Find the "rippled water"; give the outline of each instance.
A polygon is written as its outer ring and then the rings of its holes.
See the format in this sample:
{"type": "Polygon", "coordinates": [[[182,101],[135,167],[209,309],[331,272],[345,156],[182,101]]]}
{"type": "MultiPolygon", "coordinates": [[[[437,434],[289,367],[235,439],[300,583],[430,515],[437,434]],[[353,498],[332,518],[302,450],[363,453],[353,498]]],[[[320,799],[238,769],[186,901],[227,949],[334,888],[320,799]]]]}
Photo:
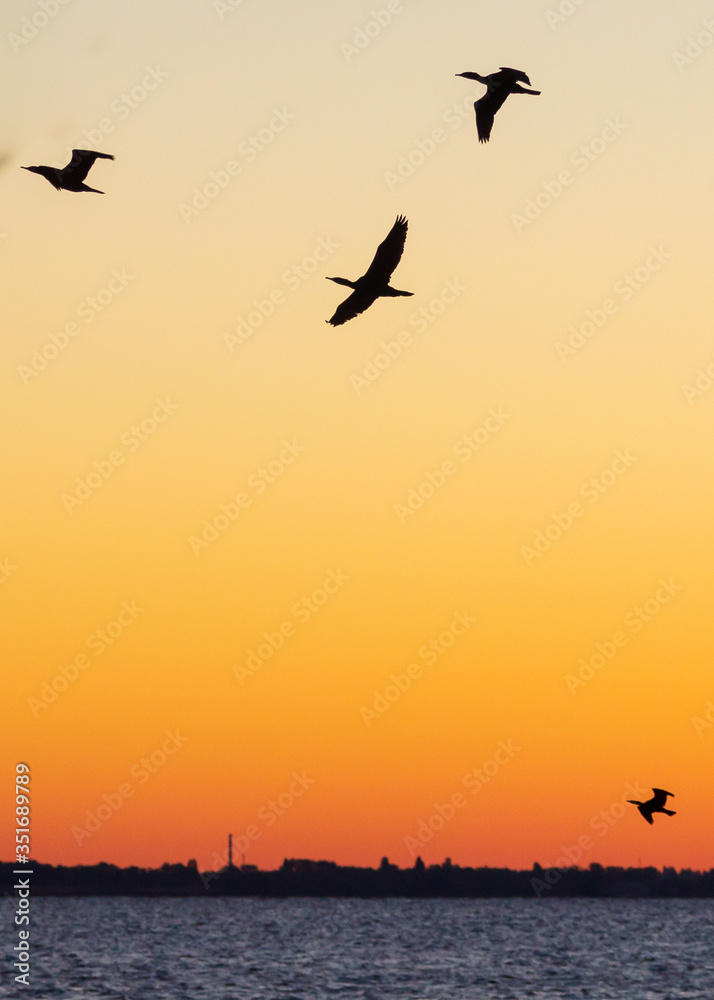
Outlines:
{"type": "Polygon", "coordinates": [[[714,900],[440,900],[222,899],[34,898],[32,905],[32,979],[29,991],[13,982],[11,949],[16,935],[4,935],[4,966],[0,995],[45,998],[106,998],[186,1000],[248,998],[255,1000],[362,1000],[518,1000],[552,998],[607,1000],[712,1000],[714,996],[714,900]]]}

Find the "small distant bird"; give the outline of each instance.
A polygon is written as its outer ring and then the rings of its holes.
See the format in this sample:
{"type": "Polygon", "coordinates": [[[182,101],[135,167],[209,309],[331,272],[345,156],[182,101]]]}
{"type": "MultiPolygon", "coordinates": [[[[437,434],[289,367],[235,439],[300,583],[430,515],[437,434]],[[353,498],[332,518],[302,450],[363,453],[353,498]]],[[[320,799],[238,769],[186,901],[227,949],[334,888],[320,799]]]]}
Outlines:
{"type": "Polygon", "coordinates": [[[482,76],[474,72],[459,73],[455,75],[476,80],[487,86],[487,93],[474,104],[477,126],[480,142],[489,142],[495,115],[502,106],[510,94],[525,94],[540,95],[540,91],[523,88],[518,81],[531,85],[529,78],[524,72],[506,67],[500,67],[500,71],[486,76],[482,76]]]}
{"type": "Polygon", "coordinates": [[[23,167],[23,169],[42,175],[58,190],[66,190],[76,192],[83,192],[104,193],[83,183],[95,160],[99,158],[114,160],[115,156],[99,152],[73,148],[71,161],[63,168],[44,166],[35,166],[23,167]]]}
{"type": "Polygon", "coordinates": [[[412,296],[413,293],[392,288],[389,283],[392,274],[401,258],[405,243],[408,225],[405,216],[397,216],[395,223],[387,236],[378,247],[373,260],[365,274],[355,281],[335,276],[327,279],[354,289],[351,295],[338,306],[334,314],[327,322],[334,326],[340,325],[368,309],[380,297],[412,296]]]}
{"type": "Polygon", "coordinates": [[[667,791],[662,789],[653,788],[654,796],[645,802],[640,802],[636,800],[626,800],[631,804],[636,804],[640,813],[649,824],[653,824],[652,813],[660,812],[670,816],[676,815],[675,811],[664,808],[666,801],[669,796],[673,797],[673,793],[667,791]]]}

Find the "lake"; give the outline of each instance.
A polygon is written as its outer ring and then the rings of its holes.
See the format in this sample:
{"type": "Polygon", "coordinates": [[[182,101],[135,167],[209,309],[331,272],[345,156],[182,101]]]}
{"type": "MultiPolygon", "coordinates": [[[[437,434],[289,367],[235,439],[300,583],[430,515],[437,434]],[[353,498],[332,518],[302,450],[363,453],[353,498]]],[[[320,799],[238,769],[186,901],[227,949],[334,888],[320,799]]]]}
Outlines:
{"type": "Polygon", "coordinates": [[[51,998],[125,998],[129,1000],[180,1000],[250,998],[254,1000],[397,1000],[541,1000],[555,998],[602,1000],[711,1000],[714,996],[714,900],[516,899],[480,900],[183,898],[34,898],[32,902],[31,948],[31,985],[29,991],[13,981],[11,948],[18,938],[5,934],[4,971],[0,996],[51,998]]]}

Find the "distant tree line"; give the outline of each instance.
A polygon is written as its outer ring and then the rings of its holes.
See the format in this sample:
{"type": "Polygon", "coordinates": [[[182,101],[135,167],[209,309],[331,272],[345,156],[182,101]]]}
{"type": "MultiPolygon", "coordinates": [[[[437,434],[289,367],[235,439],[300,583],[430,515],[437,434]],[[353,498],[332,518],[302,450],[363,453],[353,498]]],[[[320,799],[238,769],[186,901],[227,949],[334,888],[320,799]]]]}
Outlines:
{"type": "MultiPolygon", "coordinates": [[[[482,867],[474,868],[452,865],[448,858],[443,864],[426,866],[419,857],[412,868],[401,869],[384,858],[377,869],[342,866],[330,861],[286,859],[278,870],[264,871],[252,865],[227,866],[220,870],[201,872],[193,859],[187,865],[166,863],[158,869],[122,868],[107,863],[70,867],[31,863],[33,896],[247,896],[276,898],[298,896],[375,898],[384,897],[431,898],[435,897],[470,898],[517,897],[544,899],[557,897],[714,898],[714,869],[707,872],[673,869],[605,867],[593,862],[588,868],[543,869],[537,862],[530,870],[482,867]]],[[[13,883],[13,864],[0,863],[6,893],[13,883]]]]}

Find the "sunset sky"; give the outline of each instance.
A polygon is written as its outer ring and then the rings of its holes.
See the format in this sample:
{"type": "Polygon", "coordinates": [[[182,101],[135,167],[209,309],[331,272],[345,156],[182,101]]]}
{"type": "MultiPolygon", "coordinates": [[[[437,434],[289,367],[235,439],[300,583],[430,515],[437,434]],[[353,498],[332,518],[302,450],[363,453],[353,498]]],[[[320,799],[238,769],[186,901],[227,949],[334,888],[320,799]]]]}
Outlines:
{"type": "Polygon", "coordinates": [[[547,867],[580,841],[583,863],[713,868],[714,644],[714,343],[711,302],[714,27],[711,3],[527,0],[308,0],[153,0],[17,0],[0,11],[2,118],[0,157],[3,330],[0,371],[3,491],[0,527],[0,609],[4,668],[1,860],[14,858],[13,777],[18,760],[32,768],[32,856],[41,862],[153,866],[196,858],[202,868],[222,865],[229,831],[247,862],[274,868],[286,857],[328,858],[346,864],[435,862],[547,867]],[[414,297],[383,300],[341,328],[325,324],[347,292],[325,276],[359,277],[399,213],[410,220],[406,247],[392,283],[414,297]],[[512,96],[497,115],[490,144],[479,144],[472,108],[484,87],[454,74],[504,66],[525,70],[541,97],[512,96]],[[114,154],[94,165],[86,181],[105,195],[62,192],[20,166],[66,164],[75,146],[114,154]],[[647,825],[623,799],[649,797],[652,785],[673,791],[676,816],[647,825]]]}

